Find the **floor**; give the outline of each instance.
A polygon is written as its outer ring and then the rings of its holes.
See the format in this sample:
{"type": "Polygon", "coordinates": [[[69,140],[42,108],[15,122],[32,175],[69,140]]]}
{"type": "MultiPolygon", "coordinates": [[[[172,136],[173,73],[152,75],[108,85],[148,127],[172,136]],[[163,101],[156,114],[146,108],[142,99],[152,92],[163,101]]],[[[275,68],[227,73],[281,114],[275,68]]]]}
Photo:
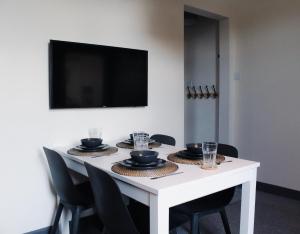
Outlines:
{"type": "MultiPolygon", "coordinates": [[[[257,193],[255,219],[255,227],[254,234],[300,234],[300,201],[295,200],[271,194],[258,191],[257,193]]],[[[225,233],[220,216],[217,214],[213,214],[200,219],[201,230],[201,234],[220,234],[225,233]]],[[[239,233],[240,209],[240,199],[241,193],[238,189],[231,204],[228,206],[227,211],[228,216],[232,233],[235,234],[239,233]]],[[[189,233],[189,224],[186,224],[184,227],[177,230],[178,234],[184,234],[189,233]]]]}
{"type": "MultiPolygon", "coordinates": [[[[258,191],[257,194],[255,220],[255,234],[300,234],[300,201],[287,198],[258,191]]],[[[236,234],[239,233],[240,212],[240,205],[241,189],[237,189],[234,197],[231,203],[226,209],[230,224],[232,234],[236,234]]],[[[221,234],[225,233],[219,214],[213,214],[200,219],[201,230],[201,234],[221,234]]],[[[96,230],[94,225],[91,225],[91,222],[99,224],[98,220],[96,217],[93,221],[90,218],[88,222],[81,226],[84,229],[79,233],[88,234],[101,233],[96,230]]],[[[186,223],[184,226],[177,229],[177,234],[185,234],[189,233],[189,223],[186,223]]]]}

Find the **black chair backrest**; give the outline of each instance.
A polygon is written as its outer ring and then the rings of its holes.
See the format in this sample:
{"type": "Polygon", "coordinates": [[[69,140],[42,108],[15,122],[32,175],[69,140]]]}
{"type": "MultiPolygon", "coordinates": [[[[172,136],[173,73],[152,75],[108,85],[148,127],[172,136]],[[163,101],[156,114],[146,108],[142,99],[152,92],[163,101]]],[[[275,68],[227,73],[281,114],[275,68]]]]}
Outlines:
{"type": "Polygon", "coordinates": [[[225,144],[218,144],[218,148],[217,150],[218,154],[219,154],[232,157],[237,158],[238,158],[238,150],[233,146],[225,144]]]}
{"type": "Polygon", "coordinates": [[[169,145],[174,146],[176,145],[176,141],[173,137],[166,135],[158,134],[154,134],[156,135],[152,135],[151,138],[152,139],[163,144],[165,144],[169,145]]]}
{"type": "Polygon", "coordinates": [[[47,159],[51,174],[54,187],[57,193],[61,200],[62,201],[71,205],[80,205],[83,200],[80,194],[77,190],[72,180],[68,171],[68,169],[62,157],[55,151],[49,149],[45,147],[43,147],[47,159]]]}
{"type": "Polygon", "coordinates": [[[91,184],[95,200],[96,207],[96,211],[105,228],[109,234],[137,234],[138,232],[128,210],[123,201],[121,193],[117,185],[110,175],[103,171],[85,162],[85,165],[91,184]]]}
{"type": "MultiPolygon", "coordinates": [[[[217,193],[213,195],[214,197],[213,201],[217,201],[216,204],[216,205],[221,206],[226,206],[229,204],[233,197],[235,192],[235,187],[233,187],[228,189],[227,189],[217,193]]],[[[231,157],[238,158],[238,150],[233,146],[225,144],[218,144],[217,153],[223,155],[231,157]]]]}

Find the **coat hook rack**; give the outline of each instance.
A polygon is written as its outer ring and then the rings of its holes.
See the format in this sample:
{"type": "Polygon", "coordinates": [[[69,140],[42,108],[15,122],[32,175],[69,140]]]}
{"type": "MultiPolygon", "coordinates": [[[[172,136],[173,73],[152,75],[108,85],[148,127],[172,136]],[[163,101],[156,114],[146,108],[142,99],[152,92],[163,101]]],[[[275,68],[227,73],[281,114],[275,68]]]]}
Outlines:
{"type": "Polygon", "coordinates": [[[187,86],[188,94],[187,92],[187,97],[189,100],[192,96],[192,92],[191,94],[190,88],[191,87],[187,86]]]}
{"type": "Polygon", "coordinates": [[[195,100],[198,96],[197,91],[194,85],[193,87],[193,92],[194,90],[193,97],[195,100]]]}
{"type": "Polygon", "coordinates": [[[200,92],[198,96],[201,100],[204,96],[204,95],[201,85],[199,87],[200,92]]]}
{"type": "Polygon", "coordinates": [[[214,85],[212,85],[213,94],[212,95],[213,98],[217,98],[218,97],[218,93],[217,93],[214,85]]]}
{"type": "Polygon", "coordinates": [[[206,92],[204,95],[207,100],[211,95],[209,91],[209,89],[207,85],[205,86],[206,92]]]}
{"type": "Polygon", "coordinates": [[[201,99],[205,98],[206,99],[212,98],[215,99],[219,97],[219,94],[216,89],[216,85],[202,85],[196,86],[192,84],[187,86],[186,87],[187,91],[186,96],[188,99],[197,99],[197,98],[201,99]],[[199,87],[199,93],[198,90],[196,87],[199,87]],[[205,89],[203,92],[203,88],[205,89]]]}

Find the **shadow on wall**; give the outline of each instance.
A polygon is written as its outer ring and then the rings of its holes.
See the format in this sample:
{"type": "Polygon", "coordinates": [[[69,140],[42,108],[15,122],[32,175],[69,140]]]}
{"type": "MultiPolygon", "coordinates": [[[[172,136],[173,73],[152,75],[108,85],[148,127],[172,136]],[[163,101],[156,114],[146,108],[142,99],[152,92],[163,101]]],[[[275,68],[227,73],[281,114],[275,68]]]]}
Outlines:
{"type": "Polygon", "coordinates": [[[41,149],[39,149],[37,153],[38,157],[38,161],[39,159],[41,166],[42,164],[42,168],[46,171],[47,171],[48,177],[48,181],[50,189],[52,194],[56,196],[56,193],[54,188],[52,184],[51,176],[47,161],[43,150],[41,149]]]}
{"type": "Polygon", "coordinates": [[[141,3],[144,9],[143,14],[144,14],[143,18],[145,19],[145,30],[150,38],[154,40],[159,42],[163,42],[164,49],[174,50],[174,52],[178,51],[178,48],[181,48],[181,42],[178,38],[178,35],[183,34],[183,21],[184,23],[183,16],[184,18],[181,2],[172,0],[166,0],[164,1],[156,1],[156,4],[153,4],[153,1],[146,1],[141,3]],[[178,17],[178,15],[182,15],[182,17],[178,17]]]}
{"type": "MultiPolygon", "coordinates": [[[[56,191],[55,190],[53,186],[51,176],[50,171],[45,155],[44,151],[41,149],[39,149],[37,153],[38,157],[38,159],[43,169],[44,170],[48,173],[45,174],[49,175],[47,177],[48,187],[49,187],[51,192],[51,196],[54,196],[55,200],[55,203],[53,205],[53,216],[51,222],[52,223],[53,223],[55,215],[56,205],[58,204],[56,191]]],[[[49,224],[50,226],[50,223],[49,224]]]]}

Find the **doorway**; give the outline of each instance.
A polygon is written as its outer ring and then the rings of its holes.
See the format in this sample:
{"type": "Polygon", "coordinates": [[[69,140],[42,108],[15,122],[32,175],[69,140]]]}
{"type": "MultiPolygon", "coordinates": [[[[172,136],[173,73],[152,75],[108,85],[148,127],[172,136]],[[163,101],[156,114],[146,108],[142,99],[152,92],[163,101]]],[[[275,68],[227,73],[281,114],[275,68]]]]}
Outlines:
{"type": "Polygon", "coordinates": [[[208,141],[219,141],[219,75],[220,65],[219,60],[220,54],[219,41],[220,43],[219,32],[219,21],[215,19],[209,18],[185,11],[184,18],[184,70],[186,94],[184,103],[185,105],[185,143],[208,141]]]}

